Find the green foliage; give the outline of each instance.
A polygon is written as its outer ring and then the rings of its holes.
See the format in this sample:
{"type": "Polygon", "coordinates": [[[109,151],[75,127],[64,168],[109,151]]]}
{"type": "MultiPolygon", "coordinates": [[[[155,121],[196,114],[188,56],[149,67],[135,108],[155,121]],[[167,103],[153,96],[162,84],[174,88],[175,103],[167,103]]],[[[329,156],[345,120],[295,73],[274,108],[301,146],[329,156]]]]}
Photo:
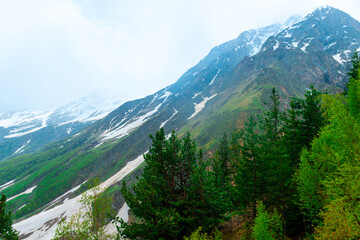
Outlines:
{"type": "Polygon", "coordinates": [[[257,123],[253,117],[250,117],[249,121],[245,123],[244,129],[240,131],[240,140],[232,144],[238,145],[232,148],[239,148],[239,154],[236,158],[236,162],[235,169],[236,173],[234,177],[235,184],[236,190],[235,202],[238,202],[240,208],[246,208],[247,204],[252,206],[253,218],[255,218],[256,210],[256,201],[261,197],[264,192],[263,188],[265,180],[261,174],[264,169],[264,165],[261,156],[261,149],[257,127],[257,123]]]}
{"type": "Polygon", "coordinates": [[[6,196],[4,195],[2,195],[0,201],[0,239],[10,240],[14,240],[19,239],[18,235],[18,231],[14,230],[12,227],[12,223],[11,212],[7,212],[6,209],[6,196]]]}
{"type": "Polygon", "coordinates": [[[265,208],[264,204],[260,201],[257,206],[257,214],[254,222],[253,233],[253,238],[257,240],[266,240],[285,239],[285,237],[283,233],[283,224],[281,220],[280,216],[275,210],[273,213],[269,213],[265,208]]]}
{"type": "MultiPolygon", "coordinates": [[[[359,163],[355,166],[345,163],[339,167],[333,179],[328,179],[324,184],[325,185],[327,194],[331,200],[324,208],[324,210],[320,215],[323,221],[316,230],[316,239],[359,239],[360,235],[360,204],[358,200],[360,197],[360,165],[359,163]]],[[[356,161],[360,160],[359,156],[356,161]]]]}
{"type": "Polygon", "coordinates": [[[353,77],[351,77],[351,82],[349,82],[348,89],[347,101],[349,110],[352,115],[357,118],[359,117],[360,109],[360,76],[358,75],[353,77]]]}
{"type": "Polygon", "coordinates": [[[82,208],[68,219],[62,219],[59,224],[56,230],[55,235],[53,239],[59,240],[64,239],[89,240],[87,239],[97,240],[114,239],[116,235],[112,234],[107,234],[104,227],[105,224],[109,223],[108,215],[112,214],[111,204],[112,200],[105,194],[101,192],[103,191],[98,185],[82,195],[80,201],[82,208]]]}
{"type": "Polygon", "coordinates": [[[324,106],[327,110],[329,124],[324,127],[318,138],[313,141],[311,150],[303,152],[299,169],[296,177],[298,184],[298,188],[301,205],[308,220],[314,225],[321,225],[324,220],[324,231],[329,232],[329,226],[334,226],[338,224],[335,219],[330,223],[329,214],[340,214],[342,210],[339,208],[334,208],[336,202],[345,209],[353,213],[352,218],[346,218],[346,221],[356,221],[356,216],[360,213],[357,205],[358,193],[359,176],[356,172],[360,164],[360,129],[356,120],[348,109],[346,102],[343,96],[338,95],[336,96],[324,96],[324,106]]]}
{"type": "Polygon", "coordinates": [[[201,160],[202,153],[198,152],[195,144],[188,133],[182,140],[179,140],[174,131],[167,141],[163,129],[156,133],[155,137],[151,136],[153,143],[148,153],[144,155],[146,165],[142,176],[133,188],[133,192],[129,190],[124,181],[122,189],[123,195],[133,214],[140,219],[140,222],[129,224],[117,218],[121,225],[118,229],[121,236],[133,239],[139,238],[142,239],[181,239],[185,236],[188,236],[200,226],[204,226],[207,230],[218,223],[221,218],[220,211],[214,200],[216,197],[213,191],[213,188],[209,181],[208,163],[201,160]]]}
{"type": "Polygon", "coordinates": [[[207,234],[206,232],[202,232],[202,227],[200,227],[193,233],[192,233],[190,237],[184,237],[184,240],[221,240],[223,239],[222,234],[218,229],[215,229],[212,233],[211,235],[207,234]]]}
{"type": "Polygon", "coordinates": [[[349,90],[349,86],[351,85],[353,80],[357,79],[359,75],[360,62],[360,58],[357,51],[354,51],[351,62],[352,62],[352,67],[350,68],[348,73],[347,73],[349,76],[350,77],[348,82],[345,85],[344,91],[343,93],[346,97],[347,95],[349,90]]]}
{"type": "Polygon", "coordinates": [[[231,197],[233,193],[233,189],[231,185],[231,156],[230,147],[227,139],[227,135],[224,134],[222,139],[219,144],[214,158],[212,160],[212,170],[210,173],[210,181],[212,181],[214,185],[214,189],[215,193],[218,197],[219,203],[216,205],[223,207],[222,211],[225,212],[231,209],[233,204],[232,205],[231,197]]]}

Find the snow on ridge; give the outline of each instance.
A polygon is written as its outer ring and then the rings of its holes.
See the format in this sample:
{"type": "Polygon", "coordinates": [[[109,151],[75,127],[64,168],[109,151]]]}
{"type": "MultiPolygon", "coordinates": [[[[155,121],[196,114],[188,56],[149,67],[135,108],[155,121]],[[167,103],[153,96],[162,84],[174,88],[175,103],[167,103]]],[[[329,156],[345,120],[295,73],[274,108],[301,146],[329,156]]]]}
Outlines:
{"type": "Polygon", "coordinates": [[[44,111],[28,111],[16,112],[12,114],[0,114],[0,127],[7,128],[12,127],[16,127],[25,128],[25,125],[28,124],[32,123],[32,125],[34,121],[43,121],[44,118],[48,118],[49,115],[55,111],[53,110],[46,110],[44,111]]]}
{"type": "Polygon", "coordinates": [[[216,74],[213,78],[209,84],[209,86],[212,85],[214,81],[217,77],[221,69],[218,69],[218,70],[216,74]]]}
{"type": "Polygon", "coordinates": [[[286,30],[284,37],[285,38],[290,38],[293,36],[287,31],[286,30]]]}
{"type": "Polygon", "coordinates": [[[265,28],[260,28],[259,30],[256,30],[256,32],[253,37],[251,41],[247,43],[250,52],[249,57],[253,56],[258,53],[261,49],[266,40],[271,36],[273,36],[275,35],[282,30],[285,26],[283,24],[282,26],[277,28],[278,29],[272,29],[270,30],[265,27],[266,30],[261,30],[264,29],[265,28]]]}
{"type": "Polygon", "coordinates": [[[43,128],[47,127],[47,122],[50,116],[54,111],[47,111],[45,114],[41,115],[41,120],[42,122],[40,127],[37,127],[27,131],[23,132],[18,132],[8,135],[4,136],[4,138],[11,138],[23,136],[37,131],[43,128]]]}
{"type": "Polygon", "coordinates": [[[27,194],[29,194],[37,187],[36,185],[28,189],[23,192],[11,197],[6,200],[9,201],[10,201],[18,197],[19,196],[27,194]]]}
{"type": "Polygon", "coordinates": [[[210,100],[216,96],[217,96],[217,93],[209,97],[205,97],[202,102],[201,102],[197,104],[195,102],[194,106],[195,108],[195,112],[187,119],[190,119],[194,117],[204,108],[206,103],[210,100]]]}
{"type": "Polygon", "coordinates": [[[14,154],[20,153],[23,152],[25,147],[30,143],[31,139],[29,139],[26,143],[14,152],[14,154]]]}
{"type": "Polygon", "coordinates": [[[175,108],[173,108],[174,112],[170,118],[165,121],[161,123],[160,128],[163,128],[166,124],[166,123],[172,119],[178,112],[175,108]]]}
{"type": "Polygon", "coordinates": [[[32,129],[30,128],[34,128],[37,126],[33,124],[32,125],[28,125],[22,126],[21,127],[10,130],[10,133],[16,133],[21,132],[25,130],[32,129]]]}
{"type": "Polygon", "coordinates": [[[172,96],[172,93],[168,91],[164,91],[164,94],[160,97],[158,98],[161,99],[166,98],[167,99],[171,94],[172,96]]]}
{"type": "MultiPolygon", "coordinates": [[[[79,211],[82,206],[80,202],[81,195],[76,197],[63,202],[63,203],[54,207],[50,209],[46,209],[41,212],[31,216],[28,218],[14,224],[13,226],[16,230],[20,231],[20,235],[28,235],[25,239],[30,240],[43,240],[50,239],[54,236],[57,225],[59,221],[63,216],[67,218],[79,211]],[[55,223],[52,226],[49,222],[55,223]]],[[[127,163],[121,170],[101,184],[99,189],[104,190],[122,179],[138,167],[144,161],[143,154],[135,159],[127,163]]],[[[123,205],[120,217],[121,216],[125,220],[128,216],[128,209],[123,205]]],[[[88,195],[93,193],[93,189],[87,191],[88,195]]]]}

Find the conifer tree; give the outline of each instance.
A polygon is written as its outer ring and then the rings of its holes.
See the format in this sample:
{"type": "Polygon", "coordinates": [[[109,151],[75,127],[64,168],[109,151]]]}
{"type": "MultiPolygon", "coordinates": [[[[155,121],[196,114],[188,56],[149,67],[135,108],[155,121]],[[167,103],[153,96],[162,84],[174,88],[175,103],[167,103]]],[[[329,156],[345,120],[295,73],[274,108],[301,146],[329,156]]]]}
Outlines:
{"type": "Polygon", "coordinates": [[[236,172],[234,177],[236,190],[235,202],[239,202],[240,208],[246,208],[247,206],[251,206],[253,217],[254,220],[256,216],[256,204],[264,192],[265,180],[262,174],[264,167],[261,155],[261,148],[259,134],[258,124],[253,117],[250,117],[248,121],[246,122],[244,128],[240,132],[240,137],[238,145],[240,150],[240,154],[237,159],[237,163],[235,167],[236,172]]]}
{"type": "Polygon", "coordinates": [[[231,197],[233,193],[233,188],[231,187],[230,164],[231,160],[230,147],[227,139],[227,135],[224,133],[223,137],[220,142],[215,154],[215,156],[212,160],[212,165],[211,178],[213,182],[214,186],[214,190],[218,196],[219,201],[223,202],[218,205],[224,207],[223,211],[225,212],[230,209],[231,209],[232,205],[231,197]]]}
{"type": "Polygon", "coordinates": [[[293,98],[290,103],[290,108],[287,112],[287,117],[285,121],[284,134],[284,144],[286,145],[289,158],[294,169],[298,162],[300,153],[304,146],[303,142],[304,142],[302,135],[302,130],[303,121],[301,117],[302,104],[301,106],[302,99],[293,98]]]}
{"type": "Polygon", "coordinates": [[[324,126],[325,122],[325,118],[324,111],[321,106],[321,92],[317,91],[311,83],[310,90],[306,91],[305,98],[302,102],[302,116],[304,120],[303,128],[304,138],[304,143],[306,147],[310,147],[310,145],[313,139],[318,136],[320,129],[324,126]]]}
{"type": "Polygon", "coordinates": [[[360,114],[360,75],[359,75],[355,77],[350,76],[351,82],[349,82],[348,89],[347,101],[349,110],[352,115],[356,118],[358,118],[360,114]]]}
{"type": "Polygon", "coordinates": [[[260,127],[263,131],[263,135],[261,139],[262,153],[262,160],[266,166],[265,170],[262,174],[266,180],[266,188],[265,193],[267,197],[267,201],[263,201],[265,205],[272,205],[280,208],[284,206],[285,197],[288,195],[287,190],[288,184],[291,178],[290,162],[286,155],[286,147],[283,143],[284,122],[285,118],[284,114],[280,109],[280,96],[273,87],[272,92],[269,110],[264,112],[262,116],[260,116],[260,127]]]}
{"type": "Polygon", "coordinates": [[[18,234],[19,234],[18,231],[14,230],[12,227],[12,225],[11,212],[7,212],[5,208],[6,206],[6,196],[4,195],[2,195],[0,201],[0,239],[13,240],[19,239],[18,234]]]}
{"type": "Polygon", "coordinates": [[[218,223],[221,214],[220,209],[216,204],[216,197],[210,184],[208,167],[207,162],[202,161],[202,152],[197,150],[195,143],[188,133],[181,141],[173,130],[170,139],[165,138],[164,130],[160,129],[154,137],[150,136],[153,142],[151,147],[148,153],[144,155],[146,165],[142,176],[134,186],[130,189],[124,183],[121,191],[131,211],[141,221],[130,224],[118,219],[122,225],[118,229],[121,236],[126,238],[135,239],[181,239],[185,236],[189,236],[194,231],[201,226],[206,230],[218,223]]]}
{"type": "Polygon", "coordinates": [[[347,96],[349,90],[349,86],[353,80],[357,79],[359,74],[360,62],[360,58],[357,51],[354,51],[351,62],[352,63],[352,67],[350,68],[348,73],[349,79],[347,83],[345,84],[344,91],[343,95],[347,96]]]}

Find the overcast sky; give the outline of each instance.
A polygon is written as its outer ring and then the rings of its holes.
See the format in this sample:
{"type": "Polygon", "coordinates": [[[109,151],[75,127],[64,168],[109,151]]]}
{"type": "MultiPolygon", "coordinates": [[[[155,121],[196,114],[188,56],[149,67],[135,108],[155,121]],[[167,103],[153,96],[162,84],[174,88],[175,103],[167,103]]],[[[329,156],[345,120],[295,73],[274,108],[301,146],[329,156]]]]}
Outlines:
{"type": "Polygon", "coordinates": [[[242,31],[284,21],[293,14],[305,15],[319,6],[330,5],[346,12],[360,21],[360,0],[257,0],[250,1],[240,0],[87,0],[0,0],[0,112],[27,109],[48,109],[57,107],[87,94],[98,88],[106,89],[121,96],[128,95],[138,97],[150,94],[174,82],[188,69],[204,57],[212,47],[237,37],[242,31]]]}

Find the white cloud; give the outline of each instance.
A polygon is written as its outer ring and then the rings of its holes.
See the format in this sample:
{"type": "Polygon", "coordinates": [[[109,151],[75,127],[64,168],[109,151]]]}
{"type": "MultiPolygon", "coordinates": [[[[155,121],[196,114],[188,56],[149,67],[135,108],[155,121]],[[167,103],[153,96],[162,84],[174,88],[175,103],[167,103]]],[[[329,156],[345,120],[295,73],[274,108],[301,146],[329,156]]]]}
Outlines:
{"type": "Polygon", "coordinates": [[[356,0],[306,0],[302,1],[292,0],[254,1],[222,0],[185,0],[181,1],[169,0],[139,0],[135,1],[115,0],[100,1],[78,0],[13,0],[0,2],[0,111],[23,108],[47,108],[63,104],[100,87],[122,94],[137,96],[151,93],[174,82],[190,67],[195,64],[216,45],[234,38],[242,31],[284,21],[290,16],[297,13],[306,14],[319,5],[331,5],[347,12],[355,18],[360,20],[360,3],[356,0]]]}

